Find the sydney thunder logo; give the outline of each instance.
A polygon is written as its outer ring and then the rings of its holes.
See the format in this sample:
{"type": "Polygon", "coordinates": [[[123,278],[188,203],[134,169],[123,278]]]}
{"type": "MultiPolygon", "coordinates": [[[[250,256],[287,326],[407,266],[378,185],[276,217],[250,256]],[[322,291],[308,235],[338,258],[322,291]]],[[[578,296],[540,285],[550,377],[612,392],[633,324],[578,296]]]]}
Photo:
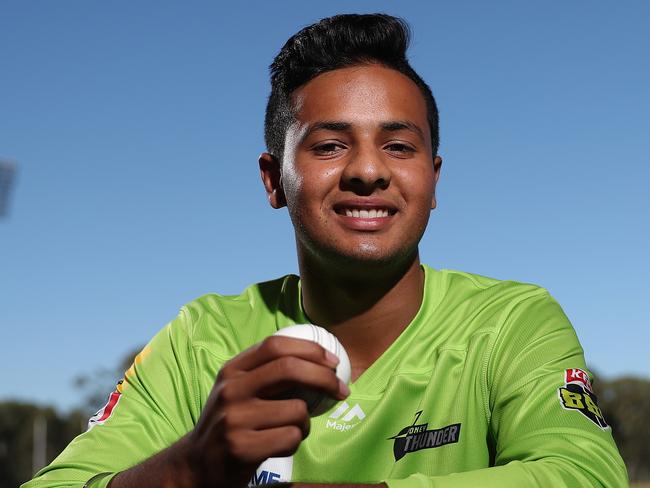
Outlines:
{"type": "Polygon", "coordinates": [[[416,424],[423,411],[420,411],[415,414],[415,419],[412,425],[405,427],[395,436],[388,438],[394,440],[394,445],[393,449],[396,462],[409,453],[415,452],[424,449],[434,448],[453,443],[457,443],[459,439],[461,424],[459,423],[450,425],[437,429],[427,430],[428,423],[416,424]]]}

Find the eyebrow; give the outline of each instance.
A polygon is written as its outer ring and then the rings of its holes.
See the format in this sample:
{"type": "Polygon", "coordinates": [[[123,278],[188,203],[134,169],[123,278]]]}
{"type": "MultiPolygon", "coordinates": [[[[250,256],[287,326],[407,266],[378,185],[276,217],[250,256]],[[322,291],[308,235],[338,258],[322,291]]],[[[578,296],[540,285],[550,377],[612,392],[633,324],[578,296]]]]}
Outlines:
{"type": "Polygon", "coordinates": [[[303,140],[313,133],[320,130],[324,130],[338,132],[344,132],[348,131],[352,128],[352,124],[347,122],[335,121],[319,121],[310,126],[303,136],[302,138],[303,140]]]}
{"type": "Polygon", "coordinates": [[[414,132],[422,141],[425,141],[425,137],[423,132],[420,127],[413,123],[407,120],[401,120],[397,121],[393,121],[385,122],[381,124],[381,129],[392,132],[396,131],[407,130],[414,132]]]}
{"type": "MultiPolygon", "coordinates": [[[[352,130],[352,124],[347,122],[337,121],[319,121],[310,126],[302,138],[303,140],[316,131],[323,130],[338,132],[346,132],[352,130]]],[[[385,131],[394,132],[403,130],[407,130],[413,132],[423,141],[425,141],[425,137],[423,132],[419,126],[407,120],[397,120],[395,121],[387,121],[380,124],[381,129],[385,131]]]]}

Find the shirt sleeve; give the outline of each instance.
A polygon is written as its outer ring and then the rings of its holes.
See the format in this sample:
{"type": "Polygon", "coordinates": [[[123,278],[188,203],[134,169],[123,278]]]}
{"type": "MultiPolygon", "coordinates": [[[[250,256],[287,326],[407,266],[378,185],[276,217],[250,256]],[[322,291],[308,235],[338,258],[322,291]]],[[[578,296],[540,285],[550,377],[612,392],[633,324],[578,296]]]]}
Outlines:
{"type": "Polygon", "coordinates": [[[111,394],[108,403],[90,419],[88,430],[74,439],[50,465],[44,468],[30,481],[24,484],[21,488],[90,487],[95,488],[106,487],[114,475],[139,463],[172,444],[194,427],[200,411],[193,354],[184,308],[177,318],[160,331],[136,357],[134,363],[111,394]]]}
{"type": "Polygon", "coordinates": [[[501,328],[495,338],[488,356],[485,379],[488,395],[488,417],[493,466],[479,470],[434,477],[415,474],[405,479],[385,481],[390,488],[467,488],[479,486],[486,488],[527,487],[596,487],[617,488],[629,486],[625,467],[591,388],[592,378],[586,369],[583,352],[574,330],[557,302],[542,288],[505,312],[501,328]]]}

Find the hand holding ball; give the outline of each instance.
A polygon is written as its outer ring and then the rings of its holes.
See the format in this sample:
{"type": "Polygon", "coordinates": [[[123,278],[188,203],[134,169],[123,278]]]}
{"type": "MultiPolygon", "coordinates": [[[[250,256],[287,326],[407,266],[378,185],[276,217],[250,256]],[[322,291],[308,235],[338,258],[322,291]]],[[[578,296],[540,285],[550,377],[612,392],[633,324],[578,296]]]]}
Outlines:
{"type": "MultiPolygon", "coordinates": [[[[336,368],[336,374],[338,378],[348,385],[351,377],[351,365],[347,354],[342,345],[335,336],[322,327],[309,324],[301,324],[286,327],[279,330],[273,335],[277,335],[313,341],[317,343],[335,355],[339,358],[339,362],[336,368]]],[[[307,404],[308,410],[311,416],[317,416],[323,414],[333,406],[337,401],[318,391],[301,388],[290,396],[303,399],[307,404]]]]}

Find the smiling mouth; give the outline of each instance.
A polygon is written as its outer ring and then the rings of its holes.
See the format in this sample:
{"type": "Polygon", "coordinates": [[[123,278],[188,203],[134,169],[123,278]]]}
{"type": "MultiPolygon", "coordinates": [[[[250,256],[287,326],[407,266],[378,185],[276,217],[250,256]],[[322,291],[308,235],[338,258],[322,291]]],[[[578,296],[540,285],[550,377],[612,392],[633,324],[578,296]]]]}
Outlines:
{"type": "Polygon", "coordinates": [[[347,208],[339,209],[338,208],[337,213],[344,215],[348,217],[359,218],[371,219],[376,218],[383,218],[387,217],[393,213],[388,209],[369,209],[347,208]]]}
{"type": "Polygon", "coordinates": [[[334,204],[333,209],[336,214],[342,217],[347,226],[351,226],[355,229],[372,230],[377,230],[384,227],[398,211],[398,208],[391,202],[385,199],[375,198],[353,198],[355,199],[342,200],[334,204]]]}

